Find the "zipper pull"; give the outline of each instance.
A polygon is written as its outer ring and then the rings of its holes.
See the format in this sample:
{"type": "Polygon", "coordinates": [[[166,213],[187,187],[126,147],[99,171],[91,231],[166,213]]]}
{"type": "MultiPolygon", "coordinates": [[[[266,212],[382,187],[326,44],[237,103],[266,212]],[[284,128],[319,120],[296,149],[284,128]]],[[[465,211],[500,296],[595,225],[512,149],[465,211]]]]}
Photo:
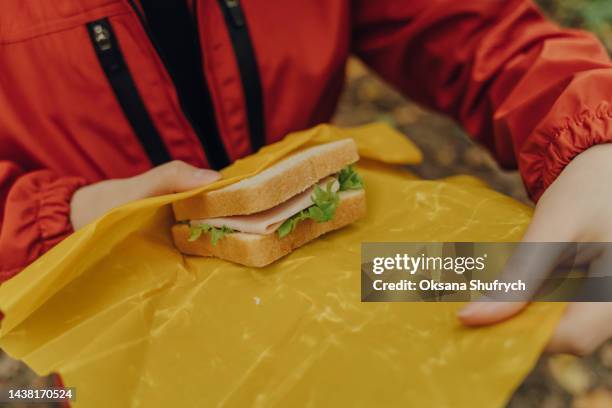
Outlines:
{"type": "Polygon", "coordinates": [[[95,24],[93,27],[94,40],[98,48],[102,51],[107,51],[112,48],[111,35],[108,29],[106,29],[103,25],[99,24],[95,24]]]}
{"type": "Polygon", "coordinates": [[[236,27],[242,27],[245,25],[243,12],[239,3],[239,0],[224,0],[226,8],[227,8],[232,18],[233,22],[236,27]]]}
{"type": "Polygon", "coordinates": [[[102,64],[106,72],[115,73],[124,70],[126,67],[121,54],[121,51],[117,45],[112,27],[107,19],[104,19],[89,23],[87,25],[93,47],[101,60],[102,64]]]}

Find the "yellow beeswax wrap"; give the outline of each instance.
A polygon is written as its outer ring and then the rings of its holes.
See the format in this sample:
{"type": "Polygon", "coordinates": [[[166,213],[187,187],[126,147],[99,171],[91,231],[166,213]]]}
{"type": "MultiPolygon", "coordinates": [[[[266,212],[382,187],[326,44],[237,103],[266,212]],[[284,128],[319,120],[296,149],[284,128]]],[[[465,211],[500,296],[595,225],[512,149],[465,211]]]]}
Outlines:
{"type": "Polygon", "coordinates": [[[563,310],[563,304],[534,304],[513,320],[491,327],[475,329],[463,328],[455,318],[459,303],[360,303],[360,242],[368,241],[518,241],[531,218],[531,209],[465,175],[431,182],[419,179],[398,165],[419,163],[422,153],[402,135],[380,123],[357,128],[341,129],[325,125],[294,134],[223,170],[224,179],[199,190],[143,200],[118,208],[66,239],[17,276],[0,287],[0,309],[5,315],[0,328],[0,346],[14,357],[23,360],[40,374],[59,372],[66,386],[78,389],[74,407],[330,407],[501,407],[533,366],[563,310]],[[323,236],[264,269],[252,269],[216,259],[183,256],[174,248],[169,231],[173,221],[171,204],[256,174],[296,150],[346,137],[354,137],[362,158],[358,169],[365,181],[369,215],[351,226],[323,236]]]}

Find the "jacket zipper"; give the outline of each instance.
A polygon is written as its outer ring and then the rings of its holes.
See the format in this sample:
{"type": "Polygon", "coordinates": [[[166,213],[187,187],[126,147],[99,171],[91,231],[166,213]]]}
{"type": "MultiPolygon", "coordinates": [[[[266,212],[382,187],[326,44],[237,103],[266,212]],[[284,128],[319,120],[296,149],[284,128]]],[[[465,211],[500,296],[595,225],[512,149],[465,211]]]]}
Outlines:
{"type": "MultiPolygon", "coordinates": [[[[203,146],[210,167],[214,169],[220,169],[230,164],[228,156],[220,136],[214,113],[215,112],[202,112],[202,115],[210,116],[206,119],[205,129],[198,126],[185,107],[186,102],[181,90],[177,85],[177,81],[152,33],[145,19],[140,10],[133,0],[128,0],[128,2],[138,17],[145,32],[163,64],[172,81],[178,96],[182,111],[185,117],[200,140],[203,146]]],[[[208,90],[204,84],[207,92],[206,98],[209,99],[209,106],[214,106],[210,97],[208,90]]],[[[207,79],[203,78],[205,85],[207,79]]]]}
{"type": "Polygon", "coordinates": [[[249,33],[244,14],[240,4],[239,0],[219,0],[220,6],[223,12],[226,22],[239,68],[243,90],[245,97],[252,150],[256,151],[265,144],[265,130],[262,88],[258,66],[249,33]]]}
{"type": "Polygon", "coordinates": [[[114,31],[108,19],[102,19],[87,24],[88,31],[100,64],[127,119],[140,141],[152,164],[156,166],[170,160],[170,156],[151,118],[139,93],[118,44],[114,31]]]}

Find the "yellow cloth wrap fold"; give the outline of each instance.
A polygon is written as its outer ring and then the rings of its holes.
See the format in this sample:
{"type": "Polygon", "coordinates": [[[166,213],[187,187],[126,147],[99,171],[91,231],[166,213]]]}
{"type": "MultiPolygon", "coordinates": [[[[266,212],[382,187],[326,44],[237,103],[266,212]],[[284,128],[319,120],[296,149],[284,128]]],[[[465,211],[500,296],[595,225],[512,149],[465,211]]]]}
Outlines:
{"type": "Polygon", "coordinates": [[[516,318],[496,326],[479,329],[462,328],[455,318],[458,303],[360,303],[360,242],[365,241],[517,241],[531,218],[531,209],[491,190],[476,180],[464,176],[427,182],[394,165],[419,163],[422,153],[400,134],[381,124],[346,130],[324,125],[294,134],[223,170],[224,180],[196,191],[143,200],[117,209],[74,234],[0,288],[0,309],[6,314],[0,329],[0,346],[16,358],[22,359],[39,373],[60,372],[66,386],[77,387],[77,407],[290,407],[302,406],[325,407],[463,407],[501,407],[537,359],[564,307],[560,304],[534,304],[516,318]],[[251,269],[216,259],[184,257],[174,249],[168,230],[173,222],[171,203],[255,174],[296,150],[345,137],[354,137],[363,158],[358,167],[366,183],[368,217],[349,227],[321,237],[265,269],[251,269]]]}

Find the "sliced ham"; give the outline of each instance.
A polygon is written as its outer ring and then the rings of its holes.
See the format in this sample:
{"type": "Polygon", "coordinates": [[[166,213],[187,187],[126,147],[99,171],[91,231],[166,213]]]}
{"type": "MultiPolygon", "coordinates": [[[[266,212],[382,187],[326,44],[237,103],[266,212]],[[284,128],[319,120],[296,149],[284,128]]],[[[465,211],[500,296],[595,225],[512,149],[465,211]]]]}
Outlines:
{"type": "MultiPolygon", "coordinates": [[[[225,226],[236,231],[263,235],[272,233],[277,230],[284,221],[303,210],[313,205],[312,196],[314,190],[314,186],[283,203],[277,206],[261,212],[249,215],[242,215],[194,220],[191,221],[191,225],[206,224],[219,228],[225,226]]],[[[339,183],[334,177],[328,177],[317,184],[323,189],[326,189],[328,182],[333,180],[332,191],[337,192],[339,188],[339,183]]]]}

